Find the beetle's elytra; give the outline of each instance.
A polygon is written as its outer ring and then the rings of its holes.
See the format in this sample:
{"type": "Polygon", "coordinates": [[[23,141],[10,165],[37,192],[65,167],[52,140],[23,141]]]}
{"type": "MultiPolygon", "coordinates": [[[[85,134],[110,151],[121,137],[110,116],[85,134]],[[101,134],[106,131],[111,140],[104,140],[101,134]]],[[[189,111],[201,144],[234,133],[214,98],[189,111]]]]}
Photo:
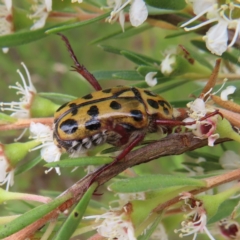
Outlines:
{"type": "Polygon", "coordinates": [[[173,111],[171,105],[164,99],[148,90],[131,87],[118,86],[113,88],[97,91],[80,98],[67,103],[62,106],[56,111],[55,116],[54,138],[56,143],[63,151],[67,151],[74,157],[80,156],[83,151],[92,147],[106,142],[115,146],[122,146],[127,145],[135,138],[139,135],[144,135],[148,133],[156,132],[161,127],[155,123],[157,119],[173,119],[173,111]]]}

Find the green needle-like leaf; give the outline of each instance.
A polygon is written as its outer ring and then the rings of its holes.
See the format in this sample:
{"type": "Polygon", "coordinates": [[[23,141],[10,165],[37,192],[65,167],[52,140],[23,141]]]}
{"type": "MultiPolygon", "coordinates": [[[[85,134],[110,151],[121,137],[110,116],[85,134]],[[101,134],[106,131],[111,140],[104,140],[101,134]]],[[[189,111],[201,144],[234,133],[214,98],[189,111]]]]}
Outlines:
{"type": "Polygon", "coordinates": [[[31,169],[37,165],[41,160],[42,162],[42,160],[41,156],[36,157],[35,159],[28,162],[24,164],[19,166],[15,171],[15,175],[17,175],[25,172],[31,169]]]}
{"type": "Polygon", "coordinates": [[[110,12],[103,14],[95,18],[92,18],[92,19],[80,22],[78,22],[67,24],[57,27],[52,28],[46,31],[45,33],[48,34],[56,33],[72,29],[88,25],[103,19],[109,16],[110,14],[110,12]]]}
{"type": "Polygon", "coordinates": [[[71,195],[69,194],[56,199],[51,202],[50,203],[41,205],[25,213],[21,216],[6,224],[2,225],[0,225],[0,239],[6,238],[7,237],[15,233],[28,226],[32,223],[41,218],[50,212],[55,209],[70,198],[71,198],[71,195]]]}
{"type": "Polygon", "coordinates": [[[63,224],[61,228],[53,239],[56,240],[70,239],[70,238],[78,226],[85,212],[91,198],[98,184],[97,183],[93,183],[89,188],[82,198],[78,203],[76,206],[72,211],[66,220],[63,224]]]}
{"type": "Polygon", "coordinates": [[[71,101],[76,99],[77,97],[65,94],[58,93],[46,92],[40,92],[42,93],[38,93],[38,95],[49,99],[59,101],[60,99],[60,101],[65,103],[66,102],[71,101]]]}
{"type": "Polygon", "coordinates": [[[64,167],[62,168],[69,167],[81,167],[91,165],[103,165],[109,163],[113,161],[113,158],[109,157],[84,157],[80,158],[74,158],[64,159],[60,161],[56,162],[48,163],[43,166],[48,167],[64,167]]]}
{"type": "Polygon", "coordinates": [[[127,80],[144,80],[144,77],[140,75],[137,71],[132,70],[132,71],[130,70],[128,71],[120,71],[116,73],[113,74],[114,78],[122,79],[127,80]]]}
{"type": "Polygon", "coordinates": [[[149,5],[157,8],[166,9],[179,10],[183,9],[186,5],[185,0],[160,0],[162,1],[156,0],[145,0],[145,2],[149,5]]]}
{"type": "Polygon", "coordinates": [[[199,180],[191,178],[177,176],[165,175],[145,175],[147,176],[142,176],[134,178],[121,180],[111,184],[109,187],[112,191],[119,192],[128,193],[135,192],[139,192],[153,190],[165,188],[176,186],[188,186],[203,187],[207,186],[204,180],[199,180]]]}
{"type": "Polygon", "coordinates": [[[0,112],[0,124],[2,124],[13,123],[17,121],[17,119],[6,114],[0,112]]]}

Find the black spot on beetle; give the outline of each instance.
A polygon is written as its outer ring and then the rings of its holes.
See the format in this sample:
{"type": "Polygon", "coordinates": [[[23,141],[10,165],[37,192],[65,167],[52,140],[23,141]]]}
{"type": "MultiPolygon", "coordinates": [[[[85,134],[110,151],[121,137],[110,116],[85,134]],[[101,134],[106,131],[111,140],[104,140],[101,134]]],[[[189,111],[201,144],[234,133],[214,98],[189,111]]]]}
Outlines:
{"type": "Polygon", "coordinates": [[[76,115],[78,112],[78,108],[73,108],[73,110],[71,112],[72,116],[76,115]]]}
{"type": "Polygon", "coordinates": [[[92,94],[87,94],[89,95],[85,95],[84,97],[81,98],[88,100],[86,99],[92,99],[93,98],[92,94]]]}
{"type": "Polygon", "coordinates": [[[142,121],[143,119],[143,115],[141,111],[139,110],[131,110],[130,113],[134,120],[137,121],[142,121]]]}
{"type": "Polygon", "coordinates": [[[73,119],[68,119],[66,120],[60,124],[60,129],[67,134],[71,134],[77,131],[78,127],[78,125],[77,121],[76,121],[73,119]]]}
{"type": "Polygon", "coordinates": [[[101,91],[104,93],[109,93],[113,90],[110,88],[109,89],[105,89],[101,91]]]}
{"type": "Polygon", "coordinates": [[[58,112],[66,106],[69,102],[67,102],[65,103],[56,110],[56,112],[58,112]]]}
{"type": "Polygon", "coordinates": [[[99,110],[97,106],[96,105],[92,105],[94,106],[91,106],[87,112],[87,114],[93,117],[95,117],[99,114],[99,110]]]}
{"type": "Polygon", "coordinates": [[[77,217],[80,215],[76,212],[74,212],[74,217],[78,218],[77,217]]]}
{"type": "Polygon", "coordinates": [[[171,105],[167,102],[163,100],[159,100],[158,102],[160,106],[165,107],[166,104],[170,110],[171,109],[171,105]]]}
{"type": "Polygon", "coordinates": [[[144,90],[144,93],[149,96],[158,96],[156,94],[150,91],[146,90],[144,90]]]}
{"type": "Polygon", "coordinates": [[[77,104],[75,103],[70,103],[69,106],[71,108],[73,108],[77,106],[77,104]]]}
{"type": "Polygon", "coordinates": [[[169,108],[171,108],[170,104],[167,102],[163,100],[159,100],[158,102],[161,107],[162,107],[165,114],[168,115],[169,113],[169,108]]]}
{"type": "Polygon", "coordinates": [[[121,104],[116,101],[112,101],[110,104],[110,107],[115,110],[121,109],[121,104]]]}
{"type": "Polygon", "coordinates": [[[172,107],[169,103],[165,101],[165,102],[169,109],[173,108],[172,107]]]}
{"type": "Polygon", "coordinates": [[[169,115],[169,111],[168,108],[164,107],[163,110],[166,115],[169,115]]]}
{"type": "Polygon", "coordinates": [[[85,122],[85,127],[86,129],[91,131],[96,130],[98,130],[101,126],[101,124],[99,120],[98,119],[94,119],[94,118],[90,120],[85,122]]]}
{"type": "Polygon", "coordinates": [[[153,108],[158,109],[159,107],[158,102],[154,100],[150,99],[147,99],[148,104],[153,108]]]}

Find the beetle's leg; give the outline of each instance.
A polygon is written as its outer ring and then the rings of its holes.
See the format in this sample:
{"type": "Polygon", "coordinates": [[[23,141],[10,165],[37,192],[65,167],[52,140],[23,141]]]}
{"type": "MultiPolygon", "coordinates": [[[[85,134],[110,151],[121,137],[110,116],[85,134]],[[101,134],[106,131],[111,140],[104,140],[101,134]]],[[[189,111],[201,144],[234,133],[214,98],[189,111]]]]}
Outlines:
{"type": "Polygon", "coordinates": [[[73,67],[75,71],[76,71],[84,77],[92,86],[96,91],[101,90],[102,90],[102,88],[95,77],[82,65],[78,62],[77,57],[76,57],[72,48],[69,41],[68,41],[67,37],[60,33],[57,34],[60,35],[62,39],[65,43],[72,59],[73,59],[75,66],[73,67]]]}
{"type": "MultiPolygon", "coordinates": [[[[171,127],[180,126],[190,126],[197,123],[195,122],[197,121],[188,122],[184,122],[179,120],[169,119],[156,119],[155,122],[158,125],[162,125],[171,127]]],[[[207,115],[199,119],[199,121],[202,121],[210,117],[214,116],[218,114],[219,115],[223,118],[222,112],[221,114],[218,109],[217,111],[216,109],[216,111],[206,114],[207,115]]]]}
{"type": "Polygon", "coordinates": [[[89,186],[95,181],[96,177],[97,177],[102,173],[108,169],[117,162],[121,160],[136,146],[144,139],[145,135],[146,134],[141,134],[137,136],[136,136],[123,150],[111,163],[104,166],[98,169],[94,174],[88,186],[89,186]]]}

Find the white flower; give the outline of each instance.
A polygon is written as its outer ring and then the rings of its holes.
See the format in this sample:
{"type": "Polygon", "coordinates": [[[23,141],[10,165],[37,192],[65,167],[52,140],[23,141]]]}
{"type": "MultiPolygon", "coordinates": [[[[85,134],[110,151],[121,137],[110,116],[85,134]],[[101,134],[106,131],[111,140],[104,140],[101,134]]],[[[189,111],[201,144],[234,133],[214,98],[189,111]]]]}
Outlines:
{"type": "MultiPolygon", "coordinates": [[[[41,155],[42,159],[49,163],[50,162],[55,162],[60,160],[61,154],[62,154],[60,150],[55,144],[53,141],[53,130],[48,126],[44,125],[40,123],[33,123],[33,121],[30,125],[30,131],[31,135],[30,137],[43,143],[39,146],[32,149],[31,151],[38,149],[41,149],[41,155]]],[[[60,171],[59,167],[54,168],[58,174],[59,175],[61,174],[60,171]]],[[[53,169],[51,167],[50,169],[45,172],[47,173],[53,169]]]]}
{"type": "Polygon", "coordinates": [[[30,15],[29,16],[30,19],[34,19],[35,22],[34,25],[29,29],[34,30],[41,28],[45,25],[46,20],[48,17],[50,11],[52,11],[52,0],[34,0],[35,5],[34,3],[31,8],[31,9],[34,13],[30,15]]]}
{"type": "Polygon", "coordinates": [[[204,100],[200,98],[196,98],[193,102],[188,103],[187,106],[189,109],[189,116],[192,118],[197,120],[205,116],[207,112],[207,111],[204,100]]]}
{"type": "Polygon", "coordinates": [[[184,195],[179,199],[184,199],[185,203],[192,210],[185,216],[186,220],[181,223],[182,227],[174,232],[176,233],[180,232],[179,236],[180,238],[194,234],[193,235],[193,240],[195,240],[199,232],[205,232],[209,238],[209,239],[214,240],[216,239],[211,235],[211,234],[207,228],[206,223],[207,225],[207,217],[206,212],[203,206],[202,202],[199,201],[193,198],[192,198],[190,194],[188,196],[185,192],[184,195]]]}
{"type": "Polygon", "coordinates": [[[31,117],[30,113],[30,109],[31,103],[35,93],[36,93],[36,90],[32,83],[29,72],[24,63],[21,63],[25,70],[27,76],[27,81],[25,80],[25,79],[23,75],[20,71],[21,70],[17,70],[17,73],[20,75],[23,85],[17,82],[15,86],[10,86],[9,88],[15,89],[17,90],[17,94],[24,95],[20,98],[20,102],[0,103],[1,109],[3,111],[8,110],[6,111],[10,111],[14,112],[10,115],[17,118],[29,118],[31,117]],[[28,80],[28,86],[27,83],[28,80]]]}
{"type": "Polygon", "coordinates": [[[151,87],[155,86],[157,83],[157,78],[152,78],[158,73],[156,72],[150,72],[146,74],[145,79],[146,83],[151,87]]]}
{"type": "Polygon", "coordinates": [[[233,151],[232,150],[228,150],[226,151],[225,151],[221,157],[220,156],[219,162],[221,166],[225,169],[232,170],[239,168],[240,168],[240,156],[233,151]]]}
{"type": "MultiPolygon", "coordinates": [[[[134,200],[145,200],[146,198],[145,193],[143,192],[137,192],[135,193],[117,193],[116,196],[117,194],[119,198],[120,199],[116,200],[110,202],[110,206],[111,206],[115,203],[119,204],[118,205],[118,207],[112,208],[114,207],[109,208],[112,210],[116,210],[114,211],[122,209],[126,204],[134,200]]],[[[110,189],[109,189],[110,191],[112,190],[110,189]]]]}
{"type": "Polygon", "coordinates": [[[211,52],[212,53],[220,56],[227,50],[228,46],[227,44],[228,40],[228,29],[227,31],[228,26],[228,22],[224,20],[219,20],[219,22],[208,30],[205,37],[203,38],[206,42],[206,45],[207,47],[211,52]]]}
{"type": "Polygon", "coordinates": [[[111,240],[115,239],[122,240],[136,240],[136,238],[134,234],[134,228],[131,221],[127,218],[128,213],[127,206],[123,208],[123,211],[110,211],[105,213],[101,215],[94,216],[84,217],[84,219],[89,219],[96,218],[96,222],[98,223],[101,219],[105,219],[100,224],[94,227],[98,232],[101,236],[106,237],[111,240]]]}
{"type": "MultiPolygon", "coordinates": [[[[3,35],[11,34],[13,31],[12,13],[12,1],[10,0],[0,0],[0,36],[3,35]]],[[[6,47],[2,49],[4,53],[6,53],[8,52],[8,48],[6,47]]]]}
{"type": "Polygon", "coordinates": [[[172,67],[176,60],[176,59],[175,55],[171,54],[167,54],[165,58],[163,60],[160,66],[161,70],[162,73],[166,76],[170,75],[172,73],[173,69],[173,67],[172,67]]]}
{"type": "Polygon", "coordinates": [[[12,17],[12,1],[10,0],[0,0],[0,35],[4,35],[9,34],[13,32],[12,17]]]}
{"type": "Polygon", "coordinates": [[[124,29],[125,15],[123,10],[127,5],[131,4],[129,14],[130,21],[132,25],[132,26],[136,27],[140,25],[147,19],[148,13],[147,8],[144,1],[142,0],[108,0],[107,3],[110,8],[113,8],[113,12],[112,10],[110,17],[107,18],[107,21],[110,22],[117,21],[115,20],[119,19],[119,21],[123,31],[124,31],[124,29]]]}
{"type": "Polygon", "coordinates": [[[208,138],[208,144],[209,146],[213,146],[215,141],[220,137],[218,133],[215,132],[217,127],[218,118],[218,114],[216,114],[212,116],[206,117],[206,119],[201,120],[201,118],[205,117],[209,113],[213,112],[214,110],[213,108],[205,103],[203,99],[199,98],[198,98],[191,102],[186,105],[189,109],[189,117],[183,120],[186,124],[185,128],[191,129],[194,135],[199,138],[202,139],[208,138]]]}
{"type": "MultiPolygon", "coordinates": [[[[216,115],[206,118],[206,120],[198,121],[194,124],[184,126],[187,128],[192,129],[193,134],[197,137],[201,139],[203,139],[207,138],[208,140],[208,145],[210,146],[214,146],[214,142],[221,136],[217,133],[215,133],[217,125],[218,115],[216,115]]],[[[190,118],[188,118],[183,120],[187,123],[190,122],[194,122],[194,119],[190,118]]]]}
{"type": "Polygon", "coordinates": [[[192,1],[194,13],[198,15],[196,16],[180,26],[185,28],[186,31],[194,30],[213,22],[217,22],[217,24],[210,28],[206,34],[203,38],[206,42],[207,47],[213,54],[220,55],[224,52],[229,48],[233,46],[237,39],[239,35],[240,29],[240,19],[233,19],[232,16],[239,11],[239,5],[231,2],[218,6],[218,2],[214,0],[203,0],[201,1],[195,0],[192,1]],[[198,19],[205,14],[208,20],[204,22],[193,27],[186,28],[187,25],[193,22],[198,19]],[[228,29],[235,29],[235,33],[230,44],[228,46],[228,29]],[[237,10],[234,12],[235,8],[237,10]]]}
{"type": "Polygon", "coordinates": [[[196,15],[197,13],[197,15],[185,23],[181,25],[187,31],[193,30],[218,20],[218,19],[216,16],[219,14],[216,14],[217,10],[217,1],[215,0],[203,0],[200,2],[197,0],[192,0],[193,10],[196,15]],[[206,22],[199,24],[196,26],[188,28],[185,27],[186,26],[203,16],[205,14],[207,14],[208,19],[206,22]]]}
{"type": "Polygon", "coordinates": [[[239,239],[240,237],[240,227],[238,222],[232,219],[223,219],[219,222],[218,226],[222,236],[225,238],[227,237],[227,239],[239,239]]]}
{"type": "Polygon", "coordinates": [[[132,26],[136,27],[140,25],[147,19],[148,15],[148,11],[144,1],[142,0],[133,0],[132,4],[131,4],[129,13],[130,17],[130,21],[132,25],[132,26]]]}
{"type": "Polygon", "coordinates": [[[0,146],[0,186],[6,183],[6,190],[8,191],[10,185],[11,187],[14,183],[14,168],[11,167],[8,160],[4,155],[4,151],[1,145],[0,146]]]}
{"type": "Polygon", "coordinates": [[[201,14],[202,16],[204,11],[205,12],[209,11],[210,8],[211,10],[215,3],[216,4],[217,4],[217,0],[201,0],[203,1],[195,0],[188,0],[190,1],[186,1],[192,4],[193,6],[193,10],[196,15],[201,14]]]}
{"type": "Polygon", "coordinates": [[[236,88],[235,86],[228,86],[226,89],[221,92],[221,98],[223,101],[227,101],[228,99],[228,95],[233,94],[235,92],[236,88]]]}

